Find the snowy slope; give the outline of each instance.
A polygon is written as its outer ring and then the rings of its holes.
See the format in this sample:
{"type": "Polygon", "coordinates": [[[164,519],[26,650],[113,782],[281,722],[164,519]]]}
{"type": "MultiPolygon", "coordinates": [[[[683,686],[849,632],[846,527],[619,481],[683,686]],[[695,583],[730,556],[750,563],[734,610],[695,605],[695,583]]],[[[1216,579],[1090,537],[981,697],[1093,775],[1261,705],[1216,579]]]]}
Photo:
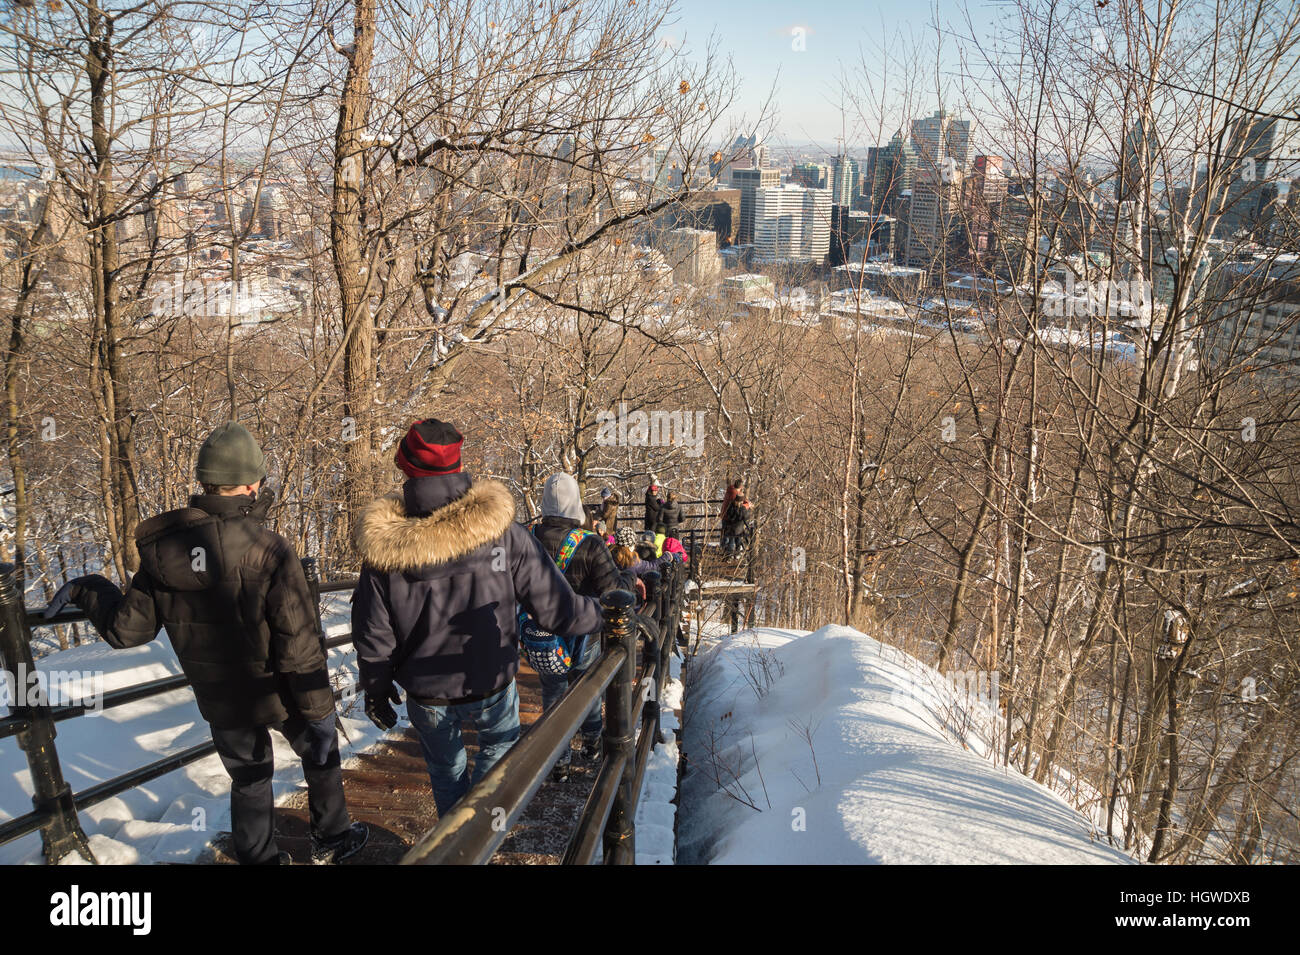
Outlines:
{"type": "MultiPolygon", "coordinates": [[[[192,861],[219,832],[229,830],[229,779],[215,754],[80,812],[81,822],[98,862],[120,864],[192,861]]],[[[184,689],[57,724],[57,748],[65,778],[75,792],[210,739],[207,724],[200,716],[191,691],[184,689]]],[[[90,671],[102,675],[103,692],[179,673],[181,668],[164,633],[150,645],[117,651],[101,641],[49,654],[37,662],[41,670],[90,671]]],[[[25,758],[14,738],[0,740],[0,822],[30,812],[32,787],[25,758]]],[[[352,712],[339,705],[348,739],[339,738],[345,767],[349,757],[372,745],[380,736],[357,702],[352,712]]],[[[303,786],[301,765],[283,738],[273,732],[276,770],[274,788],[277,800],[303,786]]],[[[0,864],[43,862],[38,833],[0,847],[0,864]]],[[[330,651],[329,665],[334,678],[350,685],[355,679],[354,655],[349,647],[330,651]]],[[[348,630],[345,598],[334,598],[334,614],[326,618],[330,635],[348,630]]]]}
{"type": "Polygon", "coordinates": [[[1091,838],[1088,823],[1050,790],[981,756],[981,737],[997,715],[991,707],[958,693],[936,673],[913,658],[847,627],[829,626],[811,633],[762,629],[717,638],[691,665],[682,738],[686,761],[679,824],[679,863],[893,863],[916,864],[989,863],[1127,863],[1133,860],[1091,838]]]}

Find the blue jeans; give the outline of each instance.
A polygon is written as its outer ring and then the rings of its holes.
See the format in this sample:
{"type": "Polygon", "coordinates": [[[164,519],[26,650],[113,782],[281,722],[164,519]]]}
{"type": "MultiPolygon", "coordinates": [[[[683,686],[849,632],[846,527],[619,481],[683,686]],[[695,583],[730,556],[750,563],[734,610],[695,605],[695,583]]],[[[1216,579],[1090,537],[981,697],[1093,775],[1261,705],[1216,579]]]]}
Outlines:
{"type": "MultiPolygon", "coordinates": [[[[539,673],[543,713],[549,710],[560,700],[571,685],[577,682],[599,657],[601,652],[601,633],[594,633],[586,636],[580,658],[576,660],[568,673],[561,676],[539,673]]],[[[603,727],[601,701],[598,697],[578,729],[583,735],[592,736],[600,733],[603,727]]]]}
{"type": "Polygon", "coordinates": [[[447,706],[427,706],[408,696],[408,716],[417,731],[429,773],[437,810],[441,817],[504,756],[520,735],[518,690],[513,679],[508,686],[493,696],[480,701],[447,706]],[[463,722],[472,722],[477,730],[478,748],[472,778],[468,770],[468,757],[462,741],[463,722]]]}

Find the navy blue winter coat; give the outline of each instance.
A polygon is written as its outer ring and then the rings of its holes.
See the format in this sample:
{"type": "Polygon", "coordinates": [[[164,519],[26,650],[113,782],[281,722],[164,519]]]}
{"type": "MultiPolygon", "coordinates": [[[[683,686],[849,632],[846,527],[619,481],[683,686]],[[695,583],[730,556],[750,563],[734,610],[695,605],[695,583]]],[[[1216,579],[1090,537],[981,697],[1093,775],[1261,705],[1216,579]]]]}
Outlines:
{"type": "Polygon", "coordinates": [[[408,479],[401,494],[382,498],[365,508],[354,530],[354,541],[364,565],[353,599],[353,638],[357,651],[361,690],[378,693],[394,681],[418,699],[453,700],[486,695],[507,686],[518,668],[517,602],[547,630],[567,636],[599,631],[602,621],[598,600],[576,595],[538,541],[514,519],[515,503],[507,487],[494,479],[475,482],[464,472],[408,479]]]}

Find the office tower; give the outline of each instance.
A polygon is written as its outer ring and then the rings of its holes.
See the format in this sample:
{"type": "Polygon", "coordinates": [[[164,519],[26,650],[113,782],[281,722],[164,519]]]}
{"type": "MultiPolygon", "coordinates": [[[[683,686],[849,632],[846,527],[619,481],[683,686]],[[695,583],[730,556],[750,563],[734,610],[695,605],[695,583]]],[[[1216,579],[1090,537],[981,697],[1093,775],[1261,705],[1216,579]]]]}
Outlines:
{"type": "Polygon", "coordinates": [[[647,159],[648,165],[646,180],[651,187],[651,200],[661,199],[667,194],[669,183],[668,147],[656,147],[647,159]]]}
{"type": "Polygon", "coordinates": [[[901,193],[912,189],[917,166],[917,153],[911,143],[905,140],[900,131],[895,133],[887,147],[869,147],[863,190],[868,198],[868,211],[899,216],[898,203],[901,193]]]}
{"type": "Polygon", "coordinates": [[[777,187],[780,183],[780,174],[778,169],[748,168],[734,168],[730,170],[732,188],[740,190],[740,223],[736,240],[738,244],[745,244],[754,242],[755,205],[758,189],[777,187]]]}
{"type": "Polygon", "coordinates": [[[832,159],[831,170],[831,185],[832,203],[837,206],[847,206],[851,205],[854,188],[854,168],[847,156],[840,154],[832,159]]]}
{"type": "Polygon", "coordinates": [[[1003,157],[990,155],[977,155],[974,159],[971,172],[963,184],[963,202],[967,227],[966,253],[977,263],[992,259],[997,250],[997,233],[1001,209],[1007,195],[1007,180],[1003,170],[1003,157]]]}
{"type": "Polygon", "coordinates": [[[933,116],[912,121],[912,140],[918,151],[918,160],[923,165],[927,164],[941,166],[946,159],[952,159],[957,170],[964,172],[967,167],[970,137],[970,121],[954,118],[941,109],[935,112],[933,116]]]}
{"type": "Polygon", "coordinates": [[[830,245],[831,193],[823,189],[809,189],[793,184],[757,188],[755,198],[754,241],[761,256],[769,260],[785,260],[820,264],[825,261],[830,245]]]}
{"type": "Polygon", "coordinates": [[[850,195],[850,205],[854,210],[871,212],[868,201],[869,189],[864,177],[866,166],[865,162],[856,158],[851,158],[849,162],[851,186],[850,195]]]}
{"type": "Polygon", "coordinates": [[[1145,119],[1139,119],[1130,129],[1125,138],[1121,152],[1120,162],[1116,172],[1114,198],[1120,202],[1137,200],[1143,196],[1151,170],[1157,168],[1159,146],[1154,129],[1147,131],[1145,119]]]}
{"type": "Polygon", "coordinates": [[[833,267],[852,261],[861,261],[864,255],[868,258],[883,256],[893,257],[895,248],[896,222],[892,217],[877,215],[843,206],[832,206],[831,241],[828,264],[833,267]]]}
{"type": "Polygon", "coordinates": [[[1247,366],[1254,370],[1278,373],[1294,378],[1300,375],[1300,266],[1292,256],[1273,259],[1253,258],[1247,261],[1223,261],[1210,271],[1211,291],[1208,297],[1216,306],[1206,327],[1203,352],[1213,364],[1247,366]]]}
{"type": "Polygon", "coordinates": [[[828,188],[830,171],[826,165],[809,162],[797,164],[793,167],[790,179],[793,183],[809,188],[828,188]]]}
{"type": "Polygon", "coordinates": [[[1279,184],[1281,180],[1294,175],[1293,162],[1296,155],[1297,124],[1274,118],[1241,118],[1233,125],[1224,161],[1231,175],[1223,202],[1223,209],[1216,231],[1216,236],[1227,238],[1241,231],[1250,234],[1267,232],[1268,220],[1280,193],[1279,184]]]}
{"type": "Polygon", "coordinates": [[[926,163],[919,169],[911,196],[905,265],[929,270],[932,278],[940,277],[947,264],[951,241],[960,225],[960,200],[963,177],[960,171],[952,172],[947,168],[926,163]]]}
{"type": "Polygon", "coordinates": [[[756,133],[747,137],[742,135],[738,137],[728,153],[723,156],[723,161],[736,169],[750,169],[763,167],[766,163],[766,147],[761,143],[756,133]]]}
{"type": "Polygon", "coordinates": [[[720,277],[721,267],[716,234],[712,230],[684,228],[667,231],[661,238],[660,246],[668,263],[673,268],[674,282],[699,285],[715,281],[720,277]]]}

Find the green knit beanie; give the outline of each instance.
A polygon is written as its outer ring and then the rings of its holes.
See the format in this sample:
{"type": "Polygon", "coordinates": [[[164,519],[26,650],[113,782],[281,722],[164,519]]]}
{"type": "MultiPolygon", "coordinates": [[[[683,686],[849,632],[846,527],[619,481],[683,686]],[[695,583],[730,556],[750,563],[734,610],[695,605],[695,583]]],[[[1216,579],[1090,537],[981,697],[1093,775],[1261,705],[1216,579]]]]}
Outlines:
{"type": "Polygon", "coordinates": [[[217,428],[208,436],[199,450],[196,466],[196,478],[201,484],[210,485],[232,486],[252,484],[268,476],[263,454],[251,434],[239,423],[232,421],[217,428]]]}

